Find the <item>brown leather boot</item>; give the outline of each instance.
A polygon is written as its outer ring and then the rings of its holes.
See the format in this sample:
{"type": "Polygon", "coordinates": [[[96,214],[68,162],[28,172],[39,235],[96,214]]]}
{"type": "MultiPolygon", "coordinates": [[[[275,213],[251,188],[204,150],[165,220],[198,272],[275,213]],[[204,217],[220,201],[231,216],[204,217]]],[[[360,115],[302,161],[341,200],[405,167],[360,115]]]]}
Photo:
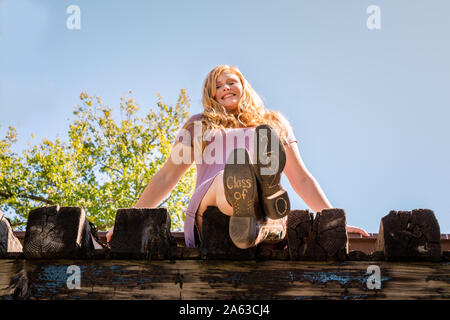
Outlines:
{"type": "Polygon", "coordinates": [[[255,129],[254,152],[254,170],[261,192],[261,198],[262,206],[267,217],[271,219],[279,219],[287,215],[290,211],[290,202],[287,192],[281,186],[280,182],[282,173],[286,163],[286,154],[283,145],[274,129],[267,125],[260,125],[255,129]]]}
{"type": "MultiPolygon", "coordinates": [[[[235,221],[235,225],[233,226],[233,230],[236,235],[232,239],[234,244],[241,249],[246,249],[257,245],[263,242],[273,244],[277,243],[284,239],[287,234],[286,220],[287,216],[280,219],[272,219],[268,218],[265,220],[256,220],[254,226],[249,224],[254,222],[249,220],[248,223],[241,223],[244,221],[235,221]],[[236,241],[236,238],[240,235],[246,234],[248,229],[252,229],[252,234],[244,241],[236,241]]],[[[230,238],[232,234],[231,232],[232,228],[230,223],[230,238]]]]}
{"type": "Polygon", "coordinates": [[[255,245],[256,245],[262,242],[269,243],[277,243],[285,238],[287,234],[287,228],[286,224],[287,220],[287,216],[280,219],[272,219],[268,218],[264,221],[260,227],[257,238],[255,241],[255,245]]]}
{"type": "Polygon", "coordinates": [[[224,170],[223,181],[226,199],[233,208],[233,216],[230,217],[229,226],[229,234],[232,241],[238,248],[245,249],[255,245],[255,241],[258,236],[260,227],[264,219],[264,215],[260,207],[258,192],[258,186],[252,164],[251,165],[250,157],[246,149],[240,148],[232,151],[227,160],[224,170]]]}

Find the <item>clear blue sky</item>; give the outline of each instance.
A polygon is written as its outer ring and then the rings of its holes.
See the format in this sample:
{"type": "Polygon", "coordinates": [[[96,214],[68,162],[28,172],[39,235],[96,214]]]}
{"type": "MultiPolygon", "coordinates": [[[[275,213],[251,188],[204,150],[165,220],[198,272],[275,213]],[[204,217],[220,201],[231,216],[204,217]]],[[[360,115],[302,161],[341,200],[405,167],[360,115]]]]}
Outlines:
{"type": "MultiPolygon", "coordinates": [[[[167,103],[174,104],[181,88],[186,88],[191,98],[192,113],[201,112],[201,87],[206,74],[217,64],[237,65],[269,107],[281,111],[291,121],[305,163],[333,205],[346,210],[348,223],[365,228],[369,232],[378,232],[380,219],[391,210],[432,209],[439,220],[442,233],[450,233],[450,108],[448,95],[450,80],[450,1],[413,1],[350,0],[332,1],[260,1],[250,0],[208,1],[106,1],[0,0],[0,136],[4,136],[8,125],[16,126],[19,134],[18,152],[43,138],[66,137],[66,130],[81,91],[99,95],[108,105],[118,106],[121,97],[133,90],[135,98],[143,110],[155,106],[158,91],[167,103]],[[66,8],[73,3],[81,8],[81,30],[68,30],[66,8]],[[366,25],[368,5],[379,5],[381,16],[381,30],[369,30],[366,25]]],[[[292,207],[299,209],[308,207],[292,190],[285,178],[284,183],[291,195],[292,207]]]]}

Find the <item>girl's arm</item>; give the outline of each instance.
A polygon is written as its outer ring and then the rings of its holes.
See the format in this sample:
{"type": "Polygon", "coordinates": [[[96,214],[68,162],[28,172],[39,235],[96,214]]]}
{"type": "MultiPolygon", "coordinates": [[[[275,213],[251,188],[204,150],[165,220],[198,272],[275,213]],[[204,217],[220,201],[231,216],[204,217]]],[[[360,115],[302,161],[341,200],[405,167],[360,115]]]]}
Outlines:
{"type": "MultiPolygon", "coordinates": [[[[186,171],[192,164],[194,160],[193,148],[185,145],[179,142],[177,142],[173,145],[171,154],[169,158],[163,166],[153,177],[144,190],[137,202],[134,208],[155,208],[168,195],[175,186],[186,171]]],[[[113,226],[106,234],[107,241],[109,242],[112,236],[114,228],[113,226]]]]}
{"type": "MultiPolygon", "coordinates": [[[[314,212],[322,211],[324,209],[332,208],[332,206],[325,195],[317,181],[315,179],[307,169],[300,155],[297,144],[298,143],[295,142],[285,145],[286,157],[286,164],[284,172],[294,190],[314,212]]],[[[364,236],[369,236],[369,234],[363,229],[356,227],[347,225],[347,232],[358,233],[362,234],[364,236]]]]}
{"type": "Polygon", "coordinates": [[[192,165],[194,158],[192,147],[187,146],[177,141],[173,146],[171,155],[163,166],[153,177],[144,190],[141,196],[134,207],[135,208],[154,208],[167,196],[176,185],[188,168],[192,165]]]}

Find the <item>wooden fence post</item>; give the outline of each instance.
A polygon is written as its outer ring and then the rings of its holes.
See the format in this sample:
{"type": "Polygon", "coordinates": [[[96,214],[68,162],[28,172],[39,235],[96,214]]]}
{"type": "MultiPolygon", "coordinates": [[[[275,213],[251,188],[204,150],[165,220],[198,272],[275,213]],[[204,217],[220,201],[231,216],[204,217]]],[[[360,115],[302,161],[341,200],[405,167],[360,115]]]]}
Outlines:
{"type": "Polygon", "coordinates": [[[220,212],[218,208],[210,205],[203,214],[202,230],[203,236],[200,245],[203,258],[210,259],[248,260],[255,259],[256,247],[254,247],[247,249],[241,249],[236,247],[229,236],[229,221],[230,217],[220,212]]]}
{"type": "Polygon", "coordinates": [[[383,251],[386,260],[391,261],[439,261],[441,257],[440,226],[432,210],[424,209],[416,209],[411,211],[390,211],[389,214],[382,218],[378,235],[376,246],[376,251],[383,251]]]}
{"type": "Polygon", "coordinates": [[[127,259],[143,259],[158,260],[176,257],[176,241],[172,236],[170,232],[171,220],[168,212],[166,208],[126,208],[117,210],[114,228],[114,232],[110,242],[112,258],[127,259]]]}
{"type": "Polygon", "coordinates": [[[19,240],[14,234],[10,223],[7,219],[5,215],[0,211],[0,257],[6,257],[12,254],[18,254],[22,252],[22,245],[19,240]]]}
{"type": "Polygon", "coordinates": [[[288,233],[288,243],[291,260],[315,260],[319,261],[334,260],[345,260],[348,252],[348,244],[347,240],[345,211],[342,209],[325,209],[317,213],[314,219],[313,214],[306,210],[292,210],[289,215],[287,223],[288,233]]]}
{"type": "Polygon", "coordinates": [[[30,211],[24,240],[23,251],[25,258],[83,258],[92,257],[95,251],[93,242],[91,236],[91,229],[86,217],[84,209],[80,207],[62,207],[55,205],[56,206],[42,207],[30,211]]]}

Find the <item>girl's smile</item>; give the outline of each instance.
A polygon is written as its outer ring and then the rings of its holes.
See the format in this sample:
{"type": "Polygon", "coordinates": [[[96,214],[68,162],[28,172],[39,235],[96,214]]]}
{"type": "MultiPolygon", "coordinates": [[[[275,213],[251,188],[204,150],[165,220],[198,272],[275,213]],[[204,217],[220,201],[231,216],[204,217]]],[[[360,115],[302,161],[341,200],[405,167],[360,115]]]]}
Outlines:
{"type": "Polygon", "coordinates": [[[224,71],[217,79],[216,84],[216,93],[214,97],[218,103],[224,106],[229,111],[235,111],[238,107],[240,99],[241,99],[243,90],[242,85],[238,76],[232,72],[228,71],[224,71]]]}

